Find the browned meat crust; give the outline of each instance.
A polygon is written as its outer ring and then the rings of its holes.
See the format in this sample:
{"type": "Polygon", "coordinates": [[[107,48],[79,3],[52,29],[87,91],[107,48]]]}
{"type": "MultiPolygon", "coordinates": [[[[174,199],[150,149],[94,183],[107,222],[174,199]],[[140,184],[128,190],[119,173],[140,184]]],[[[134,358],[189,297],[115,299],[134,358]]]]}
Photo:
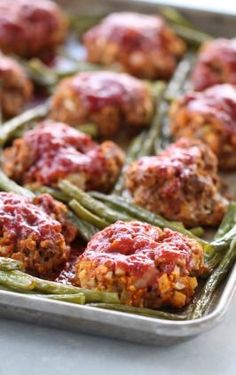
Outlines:
{"type": "Polygon", "coordinates": [[[17,195],[13,193],[8,193],[0,192],[0,255],[13,258],[22,261],[27,271],[34,274],[42,275],[46,275],[54,271],[68,259],[70,249],[69,244],[75,238],[76,230],[66,217],[67,213],[66,207],[61,203],[54,200],[51,196],[44,194],[32,200],[17,195]]]}
{"type": "Polygon", "coordinates": [[[24,71],[18,63],[11,58],[7,57],[0,53],[0,103],[2,112],[5,117],[10,117],[15,115],[19,113],[30,100],[32,96],[33,87],[30,81],[26,76],[24,71]]]}
{"type": "Polygon", "coordinates": [[[207,143],[218,157],[220,170],[232,170],[236,168],[236,87],[226,84],[214,86],[204,91],[190,93],[179,99],[172,105],[170,113],[170,120],[172,132],[175,138],[184,137],[197,138],[207,143]]]}
{"type": "Polygon", "coordinates": [[[219,179],[217,175],[217,159],[208,147],[199,141],[186,139],[181,139],[169,147],[158,156],[144,157],[132,163],[127,171],[126,180],[126,185],[133,198],[135,203],[163,216],[167,219],[175,221],[181,221],[186,226],[191,227],[200,225],[205,226],[217,226],[221,221],[226,209],[227,203],[226,199],[220,194],[219,187],[219,179]]]}
{"type": "Polygon", "coordinates": [[[236,85],[236,38],[230,40],[228,39],[217,39],[213,41],[205,43],[201,49],[198,58],[196,65],[193,71],[192,78],[193,85],[195,90],[203,90],[211,86],[222,83],[228,83],[236,85]]]}
{"type": "Polygon", "coordinates": [[[172,74],[176,66],[177,61],[185,51],[185,43],[178,37],[174,33],[165,23],[161,17],[127,12],[125,13],[114,13],[106,17],[102,22],[85,33],[83,40],[88,53],[88,61],[95,63],[100,63],[108,66],[114,63],[120,64],[124,71],[141,78],[155,79],[156,78],[168,79],[172,74]]]}
{"type": "Polygon", "coordinates": [[[55,2],[48,0],[33,1],[29,0],[0,0],[0,12],[1,16],[0,21],[0,47],[4,53],[13,53],[22,56],[28,57],[41,55],[49,50],[49,48],[51,53],[59,44],[63,42],[67,28],[67,21],[61,10],[55,2]]]}
{"type": "Polygon", "coordinates": [[[73,126],[77,126],[84,123],[91,122],[96,124],[101,135],[106,136],[111,136],[118,132],[120,128],[137,129],[147,126],[150,122],[153,112],[153,105],[151,93],[147,85],[141,81],[126,74],[109,72],[88,72],[86,73],[81,73],[71,78],[63,80],[58,86],[52,98],[51,115],[53,119],[67,123],[73,126]]]}
{"type": "Polygon", "coordinates": [[[45,120],[34,129],[25,133],[23,138],[15,140],[12,146],[4,150],[3,155],[2,167],[9,177],[22,184],[33,184],[52,186],[56,186],[59,180],[65,178],[70,179],[74,183],[84,189],[95,189],[107,191],[112,187],[118,176],[124,161],[124,155],[122,150],[114,143],[110,141],[106,141],[99,145],[92,141],[90,137],[62,123],[53,122],[49,120],[45,120]]]}

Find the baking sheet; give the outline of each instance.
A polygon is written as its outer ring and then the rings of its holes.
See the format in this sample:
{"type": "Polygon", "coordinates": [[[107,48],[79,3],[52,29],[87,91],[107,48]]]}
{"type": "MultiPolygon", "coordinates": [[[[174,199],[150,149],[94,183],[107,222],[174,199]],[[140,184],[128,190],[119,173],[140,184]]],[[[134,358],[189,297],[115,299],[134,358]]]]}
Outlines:
{"type": "MultiPolygon", "coordinates": [[[[200,319],[192,321],[168,321],[139,316],[107,310],[98,309],[87,306],[75,305],[68,303],[47,300],[33,296],[0,290],[0,316],[10,319],[18,319],[24,321],[51,326],[62,329],[68,329],[93,334],[97,334],[125,340],[156,345],[168,345],[189,339],[206,331],[214,326],[222,320],[232,298],[236,285],[236,266],[235,266],[224,284],[217,292],[209,314],[200,319]]],[[[85,1],[73,0],[61,0],[57,1],[66,9],[74,14],[85,15],[101,15],[106,14],[112,11],[123,10],[133,10],[148,13],[157,12],[158,6],[158,2],[133,0],[127,1],[119,0],[115,1],[101,1],[89,0],[85,1]]],[[[194,24],[203,30],[212,34],[222,36],[236,36],[236,18],[228,14],[216,14],[209,11],[198,11],[189,9],[183,9],[183,12],[194,24]]],[[[169,5],[166,1],[164,5],[169,5]]]]}

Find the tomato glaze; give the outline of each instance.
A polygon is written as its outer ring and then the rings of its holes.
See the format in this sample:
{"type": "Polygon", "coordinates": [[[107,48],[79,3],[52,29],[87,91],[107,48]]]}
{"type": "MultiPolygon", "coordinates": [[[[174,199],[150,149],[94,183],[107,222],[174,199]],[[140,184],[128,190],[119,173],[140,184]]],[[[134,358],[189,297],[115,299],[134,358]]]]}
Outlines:
{"type": "Polygon", "coordinates": [[[160,17],[154,16],[143,15],[135,13],[124,12],[122,13],[115,13],[105,18],[101,23],[90,30],[84,35],[84,41],[92,40],[100,36],[102,38],[111,42],[115,42],[121,46],[123,50],[130,51],[139,50],[150,51],[150,49],[155,49],[160,50],[160,48],[167,49],[168,47],[165,43],[166,39],[164,33],[165,23],[160,17]]]}
{"type": "Polygon", "coordinates": [[[31,151],[31,164],[26,174],[26,181],[36,181],[41,184],[50,185],[55,184],[59,179],[64,177],[71,173],[76,173],[81,172],[90,173],[95,177],[100,176],[103,171],[105,162],[104,156],[101,152],[99,145],[92,141],[90,137],[64,124],[52,122],[47,120],[40,124],[34,129],[26,133],[24,137],[24,141],[31,151]]]}
{"type": "Polygon", "coordinates": [[[192,77],[195,89],[202,90],[208,87],[224,81],[228,80],[228,83],[236,84],[236,38],[231,40],[223,39],[217,39],[212,42],[207,43],[207,44],[200,53],[195,69],[194,69],[192,77]]]}
{"type": "Polygon", "coordinates": [[[204,91],[200,92],[193,92],[185,96],[181,101],[181,106],[186,106],[189,111],[198,113],[204,116],[212,116],[221,121],[224,126],[225,130],[231,133],[236,133],[236,87],[228,84],[223,84],[214,86],[204,91]]]}
{"type": "Polygon", "coordinates": [[[177,263],[184,265],[186,274],[191,269],[192,249],[192,241],[180,233],[166,229],[162,230],[149,224],[138,222],[133,222],[125,223],[118,220],[116,223],[106,228],[102,231],[96,234],[88,244],[86,249],[80,258],[81,261],[89,259],[91,262],[95,262],[97,266],[100,264],[106,264],[110,270],[119,268],[127,272],[138,275],[151,268],[156,269],[157,267],[160,272],[172,273],[177,263]]]}
{"type": "Polygon", "coordinates": [[[42,241],[47,239],[56,240],[61,230],[61,224],[51,216],[44,207],[48,207],[53,199],[50,195],[46,194],[41,195],[39,204],[36,204],[34,200],[31,201],[30,199],[11,193],[0,192],[0,218],[1,236],[6,235],[10,237],[11,241],[17,242],[30,237],[32,240],[36,240],[42,241]]]}
{"type": "Polygon", "coordinates": [[[85,107],[90,111],[95,112],[106,106],[121,106],[128,102],[132,102],[133,98],[139,93],[144,91],[144,86],[142,82],[126,74],[119,74],[111,72],[86,72],[75,76],[72,82],[73,91],[79,95],[85,107]]]}

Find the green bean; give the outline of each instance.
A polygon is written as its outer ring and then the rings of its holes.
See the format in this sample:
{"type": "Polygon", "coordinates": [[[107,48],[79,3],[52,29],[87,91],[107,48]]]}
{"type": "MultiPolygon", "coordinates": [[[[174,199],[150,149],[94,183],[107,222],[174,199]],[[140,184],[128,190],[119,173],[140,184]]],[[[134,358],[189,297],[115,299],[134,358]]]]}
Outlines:
{"type": "Polygon", "coordinates": [[[20,186],[10,179],[0,170],[0,190],[8,192],[12,192],[26,197],[29,198],[34,198],[35,195],[29,190],[24,188],[20,186]]]}
{"type": "Polygon", "coordinates": [[[204,229],[201,227],[196,227],[191,229],[190,228],[190,232],[196,236],[198,237],[202,237],[204,234],[204,229]]]}
{"type": "Polygon", "coordinates": [[[54,86],[58,82],[58,78],[57,75],[54,70],[50,68],[39,59],[37,58],[33,58],[29,60],[25,60],[21,59],[20,60],[21,65],[23,65],[29,78],[41,86],[54,86]]]}
{"type": "Polygon", "coordinates": [[[192,23],[177,10],[171,7],[161,7],[160,10],[161,15],[165,17],[166,20],[172,23],[182,25],[180,26],[184,26],[192,28],[194,27],[192,23]]]}
{"type": "Polygon", "coordinates": [[[110,224],[103,219],[95,215],[82,206],[77,200],[74,199],[69,202],[70,209],[71,207],[78,217],[101,229],[102,229],[109,225],[110,224]]]}
{"type": "MultiPolygon", "coordinates": [[[[58,80],[75,75],[76,74],[81,72],[96,71],[105,70],[108,68],[107,67],[96,64],[93,64],[86,61],[76,61],[71,68],[67,69],[59,69],[55,70],[56,75],[57,73],[58,80]]],[[[117,69],[113,66],[109,66],[109,70],[113,70],[117,71],[119,69],[117,69]]]]}
{"type": "Polygon", "coordinates": [[[76,128],[80,131],[86,134],[87,135],[91,136],[92,138],[96,138],[98,135],[98,129],[96,125],[91,123],[87,123],[87,124],[78,125],[76,128]]]}
{"type": "Polygon", "coordinates": [[[236,202],[233,202],[229,203],[227,211],[217,231],[215,235],[215,238],[216,240],[222,237],[228,232],[229,232],[236,223],[236,202]]]}
{"type": "Polygon", "coordinates": [[[130,163],[136,159],[143,143],[147,133],[145,131],[141,133],[133,140],[126,154],[126,160],[124,165],[121,171],[121,173],[115,184],[112,192],[115,194],[120,195],[122,192],[124,188],[125,172],[130,163]]]}
{"type": "Polygon", "coordinates": [[[193,54],[191,53],[187,53],[179,63],[172,78],[171,79],[165,93],[165,99],[169,101],[172,101],[178,98],[179,96],[183,94],[185,90],[184,89],[186,82],[191,71],[195,58],[193,54]]]}
{"type": "Polygon", "coordinates": [[[153,118],[151,126],[148,132],[147,133],[139,152],[138,157],[146,156],[151,155],[157,151],[159,150],[154,150],[154,146],[157,139],[160,139],[161,129],[163,121],[163,120],[166,115],[167,109],[166,104],[165,102],[160,105],[160,106],[156,111],[156,112],[153,118]]]}
{"type": "Polygon", "coordinates": [[[169,320],[176,320],[180,321],[182,320],[186,320],[186,316],[182,315],[179,315],[162,311],[149,309],[149,308],[134,307],[126,305],[118,304],[98,303],[92,303],[88,306],[104,309],[112,310],[126,313],[145,316],[149,317],[162,319],[169,320]]]}
{"type": "Polygon", "coordinates": [[[77,216],[71,211],[69,209],[68,214],[68,218],[75,226],[78,230],[80,234],[80,235],[86,242],[90,241],[90,240],[93,236],[98,230],[98,228],[88,222],[81,219],[77,216]]]}
{"type": "Polygon", "coordinates": [[[230,230],[221,237],[211,242],[211,245],[214,247],[215,251],[221,252],[227,249],[232,241],[236,236],[236,225],[234,225],[230,230]]]}
{"type": "Polygon", "coordinates": [[[103,70],[104,67],[84,61],[74,61],[69,69],[64,69],[66,68],[60,69],[50,68],[39,59],[38,58],[34,58],[27,60],[16,58],[19,60],[20,64],[24,66],[26,72],[32,81],[41,86],[45,87],[49,89],[50,92],[53,88],[61,79],[75,74],[84,71],[92,71],[103,70]]]}
{"type": "Polygon", "coordinates": [[[22,272],[17,270],[7,271],[0,270],[0,285],[4,286],[4,287],[12,289],[16,291],[23,292],[25,292],[30,291],[34,289],[34,282],[32,278],[28,275],[22,272]]]}
{"type": "Polygon", "coordinates": [[[82,35],[86,30],[95,25],[103,18],[103,16],[99,16],[89,15],[91,16],[85,15],[80,16],[78,15],[69,15],[70,25],[72,29],[78,36],[82,36],[82,35]]]}
{"type": "Polygon", "coordinates": [[[86,299],[86,303],[89,302],[98,302],[115,303],[119,303],[119,298],[117,293],[106,292],[87,289],[62,284],[58,283],[52,281],[44,280],[34,277],[32,277],[34,281],[35,286],[34,290],[42,293],[49,294],[57,294],[61,295],[68,294],[76,294],[80,293],[84,294],[86,299]]]}
{"type": "Polygon", "coordinates": [[[37,297],[60,301],[73,303],[76,304],[85,304],[86,300],[86,298],[84,294],[83,293],[79,293],[77,294],[70,294],[54,295],[56,294],[48,295],[36,295],[37,297]]]}
{"type": "Polygon", "coordinates": [[[166,83],[163,81],[157,80],[159,81],[145,81],[150,88],[152,95],[154,103],[158,102],[162,99],[164,91],[166,87],[166,83]]]}
{"type": "MultiPolygon", "coordinates": [[[[236,202],[232,202],[230,203],[229,203],[227,211],[216,233],[214,238],[217,244],[223,237],[224,240],[224,237],[233,227],[236,223],[236,202]]],[[[216,251],[209,255],[208,259],[206,259],[207,264],[210,270],[214,270],[220,262],[225,252],[226,246],[220,251],[216,251]]],[[[230,244],[230,240],[226,243],[230,244]]]]}
{"type": "Polygon", "coordinates": [[[30,190],[36,194],[49,194],[56,199],[62,202],[67,203],[72,199],[67,195],[65,194],[61,191],[57,189],[52,188],[47,186],[30,184],[28,184],[24,186],[26,189],[30,190]]]}
{"type": "Polygon", "coordinates": [[[111,209],[102,203],[93,198],[88,194],[66,180],[62,180],[59,184],[59,188],[65,193],[69,195],[74,199],[78,201],[83,207],[90,211],[104,220],[108,223],[113,223],[114,221],[121,220],[128,221],[132,218],[127,214],[115,211],[111,209]]]}
{"type": "Polygon", "coordinates": [[[190,28],[182,25],[172,24],[172,28],[176,33],[179,36],[185,40],[186,42],[195,47],[199,47],[201,44],[209,41],[213,39],[211,36],[203,32],[196,30],[190,28]]]}
{"type": "Polygon", "coordinates": [[[208,279],[205,285],[202,290],[199,298],[196,303],[195,308],[192,314],[191,318],[196,319],[202,317],[206,313],[209,308],[213,295],[216,289],[223,280],[224,280],[228,273],[235,263],[236,257],[236,238],[234,238],[228,250],[221,261],[219,265],[213,272],[208,279]]]}
{"type": "Polygon", "coordinates": [[[2,125],[0,129],[0,146],[4,145],[14,132],[23,126],[27,123],[44,117],[48,114],[49,108],[49,102],[47,101],[46,103],[38,105],[38,106],[28,110],[10,120],[2,125]]]}
{"type": "Polygon", "coordinates": [[[104,202],[109,203],[131,216],[137,220],[143,221],[162,228],[168,228],[181,233],[188,236],[188,237],[196,239],[203,247],[207,253],[213,249],[211,245],[207,242],[203,240],[198,238],[192,233],[188,230],[183,227],[182,223],[177,223],[171,222],[165,219],[160,216],[149,211],[133,203],[131,203],[124,198],[113,195],[106,195],[101,193],[95,192],[91,192],[90,194],[93,198],[98,199],[104,202]]]}
{"type": "Polygon", "coordinates": [[[160,9],[160,12],[170,24],[180,37],[184,38],[189,43],[194,45],[198,45],[204,42],[212,39],[212,36],[208,34],[198,30],[192,23],[177,10],[173,8],[167,7],[160,9]]]}
{"type": "Polygon", "coordinates": [[[12,289],[19,292],[37,292],[49,295],[53,294],[61,295],[82,294],[85,296],[86,302],[96,302],[115,303],[119,303],[119,298],[117,293],[113,293],[93,290],[62,284],[55,282],[41,279],[27,274],[21,271],[0,271],[0,285],[1,285],[9,289],[12,289]]]}
{"type": "Polygon", "coordinates": [[[24,267],[22,262],[9,258],[5,257],[0,257],[0,270],[3,271],[21,270],[24,270],[24,267]]]}

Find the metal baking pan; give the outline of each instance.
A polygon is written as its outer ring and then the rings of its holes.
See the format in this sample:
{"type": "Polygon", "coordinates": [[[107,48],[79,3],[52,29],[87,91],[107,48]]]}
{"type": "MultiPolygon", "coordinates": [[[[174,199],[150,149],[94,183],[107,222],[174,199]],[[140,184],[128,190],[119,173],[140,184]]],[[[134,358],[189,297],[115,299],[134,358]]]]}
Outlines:
{"type": "MultiPolygon", "coordinates": [[[[199,319],[186,321],[169,321],[139,316],[107,310],[97,309],[92,307],[47,300],[33,296],[0,290],[0,316],[5,318],[14,319],[66,329],[116,338],[135,342],[159,345],[168,345],[189,339],[210,329],[222,320],[231,301],[236,285],[236,264],[224,284],[215,294],[209,314],[199,319]]],[[[161,4],[168,5],[168,1],[164,1],[116,0],[105,0],[101,1],[93,0],[82,1],[78,0],[60,0],[59,3],[66,9],[74,13],[92,15],[103,15],[113,11],[122,10],[133,10],[148,13],[155,13],[161,4]]],[[[182,8],[177,2],[176,6],[197,26],[203,30],[218,36],[236,36],[236,17],[229,14],[215,13],[209,10],[202,11],[198,9],[182,8]]],[[[176,1],[170,1],[171,7],[176,1]]]]}

